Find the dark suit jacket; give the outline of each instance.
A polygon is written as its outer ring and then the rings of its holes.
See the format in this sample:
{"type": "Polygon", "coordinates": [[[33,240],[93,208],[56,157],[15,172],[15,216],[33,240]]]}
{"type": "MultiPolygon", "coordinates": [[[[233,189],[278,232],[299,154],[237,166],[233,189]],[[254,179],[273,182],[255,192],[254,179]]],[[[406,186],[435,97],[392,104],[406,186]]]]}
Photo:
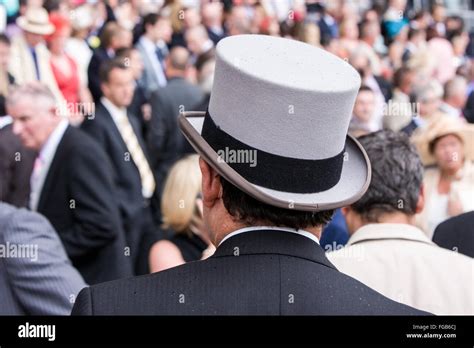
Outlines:
{"type": "Polygon", "coordinates": [[[72,314],[80,315],[273,315],[416,315],[425,313],[392,301],[354,279],[339,272],[327,259],[322,249],[313,241],[306,237],[282,231],[259,230],[239,234],[228,239],[220,245],[214,255],[207,260],[192,262],[160,272],[141,277],[121,280],[83,289],[77,298],[72,314]]]}
{"type": "Polygon", "coordinates": [[[69,126],[59,144],[43,185],[38,204],[38,212],[47,217],[57,232],[63,243],[67,253],[73,264],[79,271],[87,283],[92,284],[129,276],[131,272],[130,257],[125,255],[125,243],[112,180],[112,169],[106,155],[95,141],[78,129],[69,126]]]}
{"type": "Polygon", "coordinates": [[[100,86],[101,83],[99,75],[100,67],[102,63],[111,59],[108,55],[105,49],[100,47],[95,49],[92,56],[89,64],[87,74],[88,72],[88,87],[93,97],[95,103],[99,103],[102,92],[100,86]]]}
{"type": "Polygon", "coordinates": [[[436,227],[433,237],[433,241],[438,245],[444,248],[452,250],[456,250],[460,253],[474,258],[474,210],[449,219],[445,221],[436,227]]]}
{"type": "Polygon", "coordinates": [[[474,91],[470,93],[466,102],[465,107],[463,111],[464,115],[466,119],[469,123],[474,123],[474,91]]]}
{"type": "Polygon", "coordinates": [[[161,192],[168,171],[171,165],[178,159],[189,152],[190,147],[186,145],[187,141],[179,130],[178,121],[178,116],[181,111],[192,111],[195,106],[203,99],[204,95],[200,88],[191,84],[184,79],[177,77],[169,79],[167,86],[157,89],[152,95],[150,101],[152,110],[152,114],[147,142],[151,157],[152,166],[158,181],[158,191],[161,192]]]}
{"type": "Polygon", "coordinates": [[[401,130],[401,132],[402,132],[409,136],[413,136],[412,135],[418,127],[417,123],[412,119],[408,125],[404,126],[401,130]]]}
{"type": "MultiPolygon", "coordinates": [[[[108,156],[112,164],[113,170],[112,177],[117,191],[118,197],[117,197],[126,236],[127,242],[131,249],[132,260],[137,268],[137,262],[140,263],[139,271],[136,267],[137,272],[141,273],[145,272],[147,253],[150,244],[156,241],[151,235],[155,232],[153,220],[152,203],[153,207],[158,207],[157,197],[153,197],[151,202],[146,202],[142,195],[142,190],[140,174],[134,162],[128,154],[128,149],[108,110],[100,102],[96,109],[94,118],[87,119],[81,124],[82,129],[90,135],[97,141],[108,156]],[[143,238],[147,238],[148,242],[144,247],[145,242],[143,238]],[[138,260],[139,256],[146,259],[138,260]],[[129,161],[124,159],[129,157],[129,161]]],[[[141,146],[146,156],[145,144],[141,136],[140,125],[137,118],[129,114],[129,120],[141,146]]]]}
{"type": "Polygon", "coordinates": [[[382,77],[380,76],[375,76],[374,74],[374,78],[379,86],[380,89],[384,97],[386,103],[387,102],[392,98],[392,87],[390,83],[382,77]]]}
{"type": "Polygon", "coordinates": [[[30,188],[30,178],[33,167],[34,160],[36,156],[35,152],[24,147],[17,136],[13,133],[11,124],[0,130],[0,200],[9,203],[18,207],[26,207],[28,203],[30,188]]]}
{"type": "Polygon", "coordinates": [[[210,29],[211,28],[206,27],[206,29],[210,40],[211,39],[213,41],[214,45],[217,45],[218,42],[226,36],[226,35],[224,32],[220,34],[217,33],[210,29]]]}

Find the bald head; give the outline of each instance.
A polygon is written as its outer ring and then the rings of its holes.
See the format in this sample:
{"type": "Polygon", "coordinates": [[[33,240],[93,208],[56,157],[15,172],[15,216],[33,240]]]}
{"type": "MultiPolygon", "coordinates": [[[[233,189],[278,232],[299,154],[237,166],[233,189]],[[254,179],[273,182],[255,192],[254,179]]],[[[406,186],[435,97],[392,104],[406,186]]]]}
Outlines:
{"type": "Polygon", "coordinates": [[[169,64],[175,69],[184,71],[187,67],[189,63],[189,54],[188,50],[183,47],[174,47],[171,51],[169,55],[169,64]]]}
{"type": "Polygon", "coordinates": [[[187,49],[181,46],[177,46],[172,48],[169,54],[166,59],[166,74],[168,78],[180,76],[184,76],[189,66],[190,59],[190,55],[187,49]]]}

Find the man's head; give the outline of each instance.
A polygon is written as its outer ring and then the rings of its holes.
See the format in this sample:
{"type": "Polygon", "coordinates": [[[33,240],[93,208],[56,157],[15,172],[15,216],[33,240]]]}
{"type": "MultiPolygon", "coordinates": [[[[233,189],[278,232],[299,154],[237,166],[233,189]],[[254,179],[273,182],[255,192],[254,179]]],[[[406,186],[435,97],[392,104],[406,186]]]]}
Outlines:
{"type": "Polygon", "coordinates": [[[132,70],[125,64],[123,59],[119,58],[102,63],[100,70],[101,87],[103,95],[115,105],[118,107],[125,107],[129,106],[133,98],[135,86],[134,78],[132,70]]]}
{"type": "Polygon", "coordinates": [[[194,7],[185,7],[184,10],[183,18],[183,22],[185,30],[187,30],[194,27],[199,26],[202,20],[201,21],[201,16],[199,11],[198,8],[194,7]]]}
{"type": "Polygon", "coordinates": [[[223,4],[219,2],[210,2],[202,4],[201,9],[202,21],[205,26],[209,27],[216,26],[222,26],[223,10],[223,4]]]}
{"type": "Polygon", "coordinates": [[[360,36],[363,41],[367,42],[372,45],[375,44],[376,41],[380,34],[380,26],[378,21],[368,20],[364,20],[361,24],[360,36]]]}
{"type": "Polygon", "coordinates": [[[227,31],[230,36],[244,34],[251,34],[251,21],[246,10],[245,6],[237,5],[238,6],[233,6],[230,13],[227,17],[226,22],[227,31]]]}
{"type": "Polygon", "coordinates": [[[190,56],[188,50],[183,47],[179,46],[172,48],[169,54],[166,58],[166,74],[168,78],[175,77],[184,77],[187,69],[190,67],[189,62],[190,56]]]}
{"type": "Polygon", "coordinates": [[[426,42],[426,31],[423,29],[410,27],[409,31],[408,32],[408,40],[417,46],[426,42]]]}
{"type": "Polygon", "coordinates": [[[356,49],[351,55],[349,59],[349,63],[358,71],[361,76],[362,79],[369,77],[372,73],[369,57],[365,51],[360,49],[356,49]]]}
{"type": "Polygon", "coordinates": [[[398,69],[395,73],[393,79],[393,83],[395,88],[396,88],[407,95],[411,94],[415,77],[415,73],[412,69],[403,66],[398,69]]]}
{"type": "Polygon", "coordinates": [[[155,13],[150,13],[144,17],[143,23],[144,29],[144,35],[153,42],[156,43],[161,40],[167,43],[171,41],[172,31],[171,23],[168,17],[165,17],[155,13]]]}
{"type": "Polygon", "coordinates": [[[25,40],[30,47],[34,47],[43,42],[44,42],[44,37],[43,35],[31,32],[24,31],[24,36],[25,40]]]}
{"type": "Polygon", "coordinates": [[[419,108],[419,113],[421,117],[428,118],[436,114],[439,108],[443,91],[442,87],[436,80],[432,80],[425,84],[419,86],[415,86],[413,90],[413,95],[415,100],[418,104],[419,108]]]}
{"type": "Polygon", "coordinates": [[[354,115],[360,122],[369,123],[374,113],[375,107],[375,97],[374,93],[370,87],[363,85],[359,90],[354,107],[353,112],[354,115]]]}
{"type": "Polygon", "coordinates": [[[115,51],[120,48],[131,47],[133,39],[132,33],[126,29],[114,22],[109,22],[105,26],[101,35],[101,46],[108,50],[110,49],[115,51]]]}
{"type": "Polygon", "coordinates": [[[467,83],[464,77],[459,76],[455,76],[455,77],[447,82],[444,87],[444,94],[443,98],[446,103],[456,108],[460,109],[464,107],[467,99],[467,92],[466,94],[467,87],[467,83]]]}
{"type": "Polygon", "coordinates": [[[17,23],[18,27],[22,29],[23,36],[28,46],[33,47],[44,41],[44,35],[48,35],[52,33],[54,29],[49,20],[48,13],[41,5],[35,4],[31,4],[25,8],[21,16],[17,18],[17,23]]]}
{"type": "Polygon", "coordinates": [[[40,150],[61,120],[61,118],[56,111],[56,102],[54,96],[47,86],[38,82],[31,82],[12,89],[7,98],[6,103],[8,114],[12,116],[13,120],[13,131],[20,139],[24,146],[36,150],[40,150]]]}
{"type": "Polygon", "coordinates": [[[274,207],[260,202],[243,192],[223,178],[205,161],[201,157],[200,162],[200,166],[202,174],[202,189],[204,222],[210,233],[211,239],[214,245],[218,245],[225,235],[239,228],[251,226],[276,226],[307,230],[317,235],[320,234],[322,226],[330,221],[333,214],[333,210],[317,212],[299,211],[274,207]]]}
{"type": "Polygon", "coordinates": [[[116,58],[120,58],[123,60],[124,64],[128,66],[132,70],[132,74],[135,80],[139,80],[143,73],[144,67],[142,58],[139,51],[135,48],[121,48],[116,51],[116,58]]]}
{"type": "Polygon", "coordinates": [[[202,53],[206,42],[209,40],[208,34],[204,26],[200,25],[189,29],[186,31],[185,36],[186,42],[189,49],[193,54],[198,55],[202,53]]]}
{"type": "Polygon", "coordinates": [[[423,172],[423,165],[415,147],[410,142],[406,135],[389,131],[380,131],[357,138],[367,152],[372,165],[372,179],[368,189],[361,199],[343,210],[350,233],[354,233],[357,229],[366,224],[385,222],[396,222],[411,223],[414,215],[422,210],[424,202],[422,186],[423,172]]]}

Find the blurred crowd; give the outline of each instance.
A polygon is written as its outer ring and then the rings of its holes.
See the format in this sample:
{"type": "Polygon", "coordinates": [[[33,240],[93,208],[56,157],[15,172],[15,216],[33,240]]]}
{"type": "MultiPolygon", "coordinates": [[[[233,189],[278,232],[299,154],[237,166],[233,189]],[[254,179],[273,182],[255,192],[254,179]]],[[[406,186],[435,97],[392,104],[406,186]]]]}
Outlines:
{"type": "MultiPolygon", "coordinates": [[[[214,248],[202,223],[201,175],[196,154],[179,130],[177,115],[186,111],[206,111],[209,102],[215,65],[215,46],[226,36],[245,34],[264,34],[299,40],[326,50],[345,60],[359,72],[362,80],[348,132],[357,137],[385,129],[406,134],[415,145],[424,167],[423,181],[424,209],[416,214],[416,225],[427,237],[444,247],[474,257],[472,237],[462,237],[454,243],[435,232],[444,221],[474,210],[474,43],[468,22],[459,15],[449,14],[443,1],[241,0],[103,0],[0,0],[0,199],[5,216],[15,211],[12,206],[25,207],[40,214],[27,218],[44,222],[41,233],[54,229],[60,241],[52,249],[64,249],[51,257],[64,268],[56,281],[66,283],[67,294],[74,295],[85,285],[162,270],[212,255],[214,248]]],[[[339,250],[350,239],[350,229],[339,209],[321,237],[321,246],[327,251],[339,250]]],[[[67,314],[73,303],[68,297],[44,307],[22,303],[20,312],[32,314],[67,314]]],[[[43,244],[51,249],[51,235],[43,244]]],[[[473,224],[467,224],[469,233],[474,235],[473,224]]],[[[408,204],[401,199],[398,205],[408,204]]]]}

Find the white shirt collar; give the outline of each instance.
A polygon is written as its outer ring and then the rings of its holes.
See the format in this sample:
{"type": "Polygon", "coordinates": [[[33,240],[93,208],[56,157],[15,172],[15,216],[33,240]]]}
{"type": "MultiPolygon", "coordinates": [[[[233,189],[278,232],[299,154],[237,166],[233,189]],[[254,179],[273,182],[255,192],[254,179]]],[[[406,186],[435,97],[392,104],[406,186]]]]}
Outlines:
{"type": "Polygon", "coordinates": [[[58,146],[69,124],[67,119],[62,119],[50,135],[45,143],[41,149],[39,155],[43,163],[50,163],[54,157],[58,146]]]}
{"type": "Polygon", "coordinates": [[[143,34],[139,40],[140,42],[145,48],[147,50],[154,53],[157,47],[158,46],[145,36],[143,34]]]}
{"type": "Polygon", "coordinates": [[[271,226],[252,226],[254,227],[250,227],[242,228],[232,232],[224,237],[219,244],[220,245],[226,240],[232,237],[233,236],[243,233],[259,230],[272,230],[281,231],[298,234],[306,237],[312,240],[319,245],[319,239],[313,234],[307,231],[301,229],[297,230],[297,229],[281,227],[271,226]]]}
{"type": "Polygon", "coordinates": [[[120,118],[127,115],[127,111],[125,107],[118,107],[105,97],[101,97],[101,102],[110,114],[115,123],[117,123],[120,118]]]}
{"type": "Polygon", "coordinates": [[[8,115],[6,116],[0,117],[0,129],[1,129],[12,123],[12,119],[10,115],[9,117],[8,115]]]}
{"type": "Polygon", "coordinates": [[[40,150],[39,154],[39,158],[41,161],[41,169],[34,177],[32,173],[30,184],[31,185],[29,206],[34,211],[36,211],[38,206],[40,197],[46,177],[59,145],[69,124],[67,119],[63,118],[56,127],[40,150]]]}

